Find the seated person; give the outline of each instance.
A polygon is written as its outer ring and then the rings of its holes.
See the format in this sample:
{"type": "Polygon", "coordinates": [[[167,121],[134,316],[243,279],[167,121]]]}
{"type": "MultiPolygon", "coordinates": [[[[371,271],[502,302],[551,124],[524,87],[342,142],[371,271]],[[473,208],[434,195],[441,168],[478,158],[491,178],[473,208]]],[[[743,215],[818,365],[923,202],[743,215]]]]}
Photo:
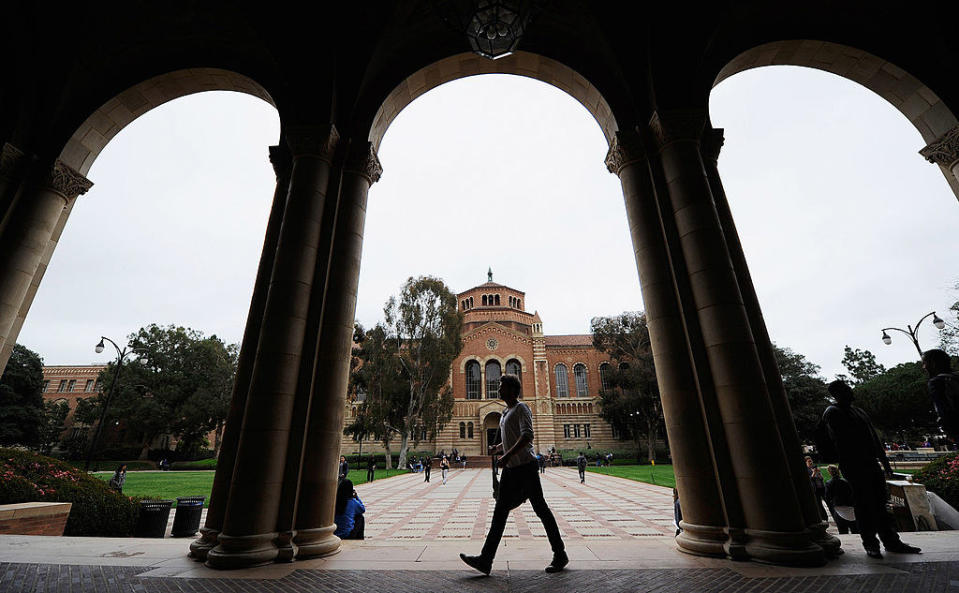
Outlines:
{"type": "Polygon", "coordinates": [[[342,539],[364,539],[365,521],[363,515],[365,507],[354,489],[352,481],[348,479],[342,479],[338,485],[335,506],[335,514],[334,521],[336,525],[335,535],[342,539]]]}

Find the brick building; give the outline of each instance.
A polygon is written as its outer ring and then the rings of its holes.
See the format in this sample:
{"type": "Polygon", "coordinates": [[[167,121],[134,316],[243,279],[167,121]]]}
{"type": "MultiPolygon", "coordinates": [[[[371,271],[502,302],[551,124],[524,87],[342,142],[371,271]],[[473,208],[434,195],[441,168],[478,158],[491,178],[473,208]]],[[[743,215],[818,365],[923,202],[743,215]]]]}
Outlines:
{"type": "MultiPolygon", "coordinates": [[[[557,449],[608,449],[624,446],[610,425],[599,416],[599,396],[609,363],[608,357],[593,348],[591,335],[545,335],[543,322],[538,313],[526,311],[526,296],[524,292],[493,282],[491,272],[488,282],[458,294],[459,307],[464,316],[462,335],[463,349],[451,367],[450,378],[454,399],[453,417],[432,443],[421,444],[419,448],[450,451],[454,448],[468,455],[481,455],[494,437],[505,404],[498,398],[498,380],[503,373],[518,374],[522,383],[522,399],[533,412],[535,451],[545,451],[553,446],[557,449]]],[[[340,451],[351,454],[359,449],[357,442],[344,435],[340,451]]],[[[363,403],[347,402],[346,423],[356,416],[363,403]]],[[[363,449],[382,450],[377,443],[364,443],[363,449]]]]}
{"type": "Polygon", "coordinates": [[[88,365],[51,365],[43,367],[43,395],[44,401],[64,401],[68,404],[70,411],[65,422],[65,429],[61,438],[80,435],[89,430],[88,426],[74,424],[74,413],[76,409],[78,399],[93,397],[100,391],[102,387],[98,378],[101,371],[105,369],[107,365],[97,364],[88,365]]]}

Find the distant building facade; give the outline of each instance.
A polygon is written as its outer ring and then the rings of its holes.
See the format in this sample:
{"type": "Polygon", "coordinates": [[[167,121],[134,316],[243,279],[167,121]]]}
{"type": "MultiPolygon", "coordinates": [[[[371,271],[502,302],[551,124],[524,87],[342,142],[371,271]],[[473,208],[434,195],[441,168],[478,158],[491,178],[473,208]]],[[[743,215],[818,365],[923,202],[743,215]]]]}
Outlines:
{"type": "MultiPolygon", "coordinates": [[[[437,436],[435,442],[421,442],[418,448],[449,452],[454,448],[465,455],[485,455],[487,447],[495,438],[504,404],[498,397],[498,382],[503,373],[519,375],[522,383],[522,400],[531,408],[534,425],[534,450],[545,452],[550,449],[609,449],[627,446],[599,414],[599,396],[610,368],[609,357],[594,348],[591,334],[569,335],[545,335],[543,322],[538,313],[526,311],[526,296],[524,292],[494,282],[490,281],[458,294],[459,308],[465,318],[462,333],[463,349],[450,370],[450,381],[454,398],[453,418],[437,436]]],[[[347,402],[344,427],[362,410],[362,402],[347,402]]],[[[360,445],[347,434],[342,441],[341,451],[346,454],[357,452],[360,445]]],[[[363,442],[363,450],[383,450],[379,443],[363,442]]],[[[398,447],[398,438],[390,448],[395,452],[398,447]]]]}
{"type": "Polygon", "coordinates": [[[43,367],[43,400],[55,402],[62,401],[67,403],[70,410],[65,422],[65,428],[60,439],[76,436],[83,436],[88,432],[90,427],[85,424],[75,422],[74,417],[78,400],[96,396],[102,389],[99,379],[100,373],[106,369],[106,365],[98,364],[89,365],[52,365],[43,367]]]}

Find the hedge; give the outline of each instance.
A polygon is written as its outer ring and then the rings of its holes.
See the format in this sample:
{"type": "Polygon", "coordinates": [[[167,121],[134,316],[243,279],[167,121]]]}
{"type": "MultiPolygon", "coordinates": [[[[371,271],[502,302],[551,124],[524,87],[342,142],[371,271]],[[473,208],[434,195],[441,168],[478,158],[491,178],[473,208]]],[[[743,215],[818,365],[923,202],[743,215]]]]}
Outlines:
{"type": "Polygon", "coordinates": [[[186,471],[209,470],[215,470],[217,465],[217,459],[213,458],[194,461],[178,461],[171,464],[170,469],[174,471],[186,471]]]}
{"type": "Polygon", "coordinates": [[[935,493],[955,508],[959,508],[959,452],[940,457],[927,465],[913,475],[913,482],[924,484],[927,490],[935,493]]]}
{"type": "Polygon", "coordinates": [[[138,502],[110,489],[107,483],[59,460],[16,449],[0,448],[0,504],[11,504],[27,502],[73,502],[64,535],[74,536],[125,537],[132,534],[139,512],[138,502]]]}

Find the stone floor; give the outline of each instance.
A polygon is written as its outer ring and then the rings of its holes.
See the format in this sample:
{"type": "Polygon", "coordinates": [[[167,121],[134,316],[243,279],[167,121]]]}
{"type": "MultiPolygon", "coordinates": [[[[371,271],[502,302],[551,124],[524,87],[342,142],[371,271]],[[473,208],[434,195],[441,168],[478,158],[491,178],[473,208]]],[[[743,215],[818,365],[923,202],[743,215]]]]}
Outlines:
{"type": "Polygon", "coordinates": [[[539,522],[526,504],[513,517],[489,579],[467,568],[458,561],[458,552],[477,553],[491,512],[489,471],[477,470],[454,471],[445,487],[436,472],[432,484],[423,484],[421,475],[406,475],[357,487],[368,508],[368,540],[344,542],[341,553],[325,558],[230,572],[211,570],[186,558],[187,539],[75,538],[0,536],[0,593],[22,593],[288,591],[407,591],[414,592],[525,591],[579,592],[657,591],[731,592],[736,591],[791,592],[820,591],[959,592],[959,532],[930,532],[907,534],[904,539],[923,548],[922,556],[888,555],[881,562],[865,558],[856,535],[841,536],[847,554],[821,568],[790,568],[696,557],[678,552],[672,540],[670,490],[591,473],[581,487],[574,469],[556,469],[547,471],[543,487],[564,533],[571,562],[566,572],[550,576],[541,571],[551,556],[539,522]]]}

